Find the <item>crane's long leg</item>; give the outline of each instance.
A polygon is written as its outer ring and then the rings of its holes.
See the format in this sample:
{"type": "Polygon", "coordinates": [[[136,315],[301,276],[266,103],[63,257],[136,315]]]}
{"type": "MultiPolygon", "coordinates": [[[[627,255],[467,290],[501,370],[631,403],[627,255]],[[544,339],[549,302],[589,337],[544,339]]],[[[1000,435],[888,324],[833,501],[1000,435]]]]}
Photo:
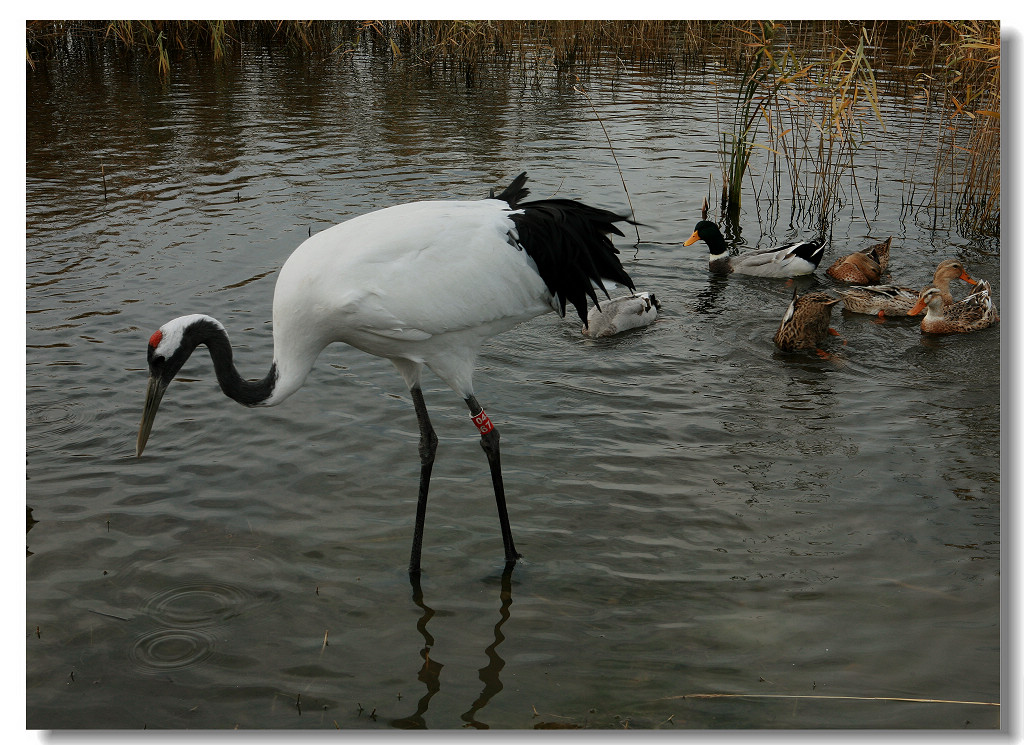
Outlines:
{"type": "Polygon", "coordinates": [[[466,400],[474,422],[477,426],[481,433],[481,445],[488,459],[504,546],[506,565],[506,570],[521,556],[515,549],[508,516],[503,484],[500,462],[499,435],[475,397],[471,395],[466,400]]]}
{"type": "Polygon", "coordinates": [[[409,569],[411,575],[418,575],[420,571],[420,563],[426,507],[429,485],[438,439],[430,422],[421,388],[417,386],[410,389],[417,417],[420,432],[419,453],[421,468],[416,517],[413,541],[409,569]]]}

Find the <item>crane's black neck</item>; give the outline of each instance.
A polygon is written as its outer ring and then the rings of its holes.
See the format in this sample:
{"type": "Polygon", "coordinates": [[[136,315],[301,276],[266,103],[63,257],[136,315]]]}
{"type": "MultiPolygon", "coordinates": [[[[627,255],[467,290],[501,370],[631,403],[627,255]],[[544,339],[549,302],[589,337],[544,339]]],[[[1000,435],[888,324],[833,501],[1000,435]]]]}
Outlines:
{"type": "MultiPolygon", "coordinates": [[[[209,351],[220,387],[227,396],[246,406],[257,406],[268,400],[274,392],[278,377],[276,362],[272,364],[266,376],[261,379],[252,381],[243,379],[234,365],[232,349],[226,331],[217,321],[208,317],[203,317],[187,326],[183,332],[183,337],[177,352],[166,363],[167,372],[173,376],[196,347],[200,345],[206,345],[209,351]]],[[[152,346],[149,353],[153,355],[152,346]]]]}

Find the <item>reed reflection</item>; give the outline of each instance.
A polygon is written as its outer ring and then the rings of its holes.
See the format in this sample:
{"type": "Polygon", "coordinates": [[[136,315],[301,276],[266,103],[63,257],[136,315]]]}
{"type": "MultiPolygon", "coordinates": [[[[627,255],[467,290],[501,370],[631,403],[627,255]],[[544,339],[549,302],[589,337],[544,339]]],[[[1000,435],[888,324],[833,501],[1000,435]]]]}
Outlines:
{"type": "MultiPolygon", "coordinates": [[[[506,639],[501,628],[510,617],[512,565],[507,565],[500,578],[500,602],[499,617],[493,629],[493,641],[484,650],[488,662],[478,670],[478,676],[484,687],[461,718],[469,726],[479,729],[489,729],[489,725],[477,719],[477,714],[504,688],[499,676],[506,662],[497,652],[497,647],[506,639]]],[[[427,625],[436,612],[425,603],[419,577],[410,573],[413,602],[423,611],[417,622],[417,630],[423,638],[424,645],[420,652],[423,664],[417,674],[417,679],[425,685],[426,693],[418,700],[416,710],[409,716],[392,720],[391,726],[403,729],[427,729],[425,717],[431,699],[441,689],[440,674],[444,665],[431,657],[431,651],[434,645],[434,638],[427,629],[427,625]]]]}

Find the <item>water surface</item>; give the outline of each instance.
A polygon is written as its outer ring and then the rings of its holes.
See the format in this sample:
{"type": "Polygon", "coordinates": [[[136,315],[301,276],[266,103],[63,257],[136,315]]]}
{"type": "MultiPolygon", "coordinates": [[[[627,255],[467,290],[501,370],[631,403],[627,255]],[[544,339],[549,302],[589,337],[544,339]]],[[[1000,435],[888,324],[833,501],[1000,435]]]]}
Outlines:
{"type": "MultiPolygon", "coordinates": [[[[476,393],[499,428],[512,527],[525,560],[506,577],[486,463],[462,401],[431,376],[424,391],[440,441],[426,525],[422,585],[414,589],[406,572],[418,480],[417,429],[410,398],[390,363],[338,345],[326,349],[302,390],[278,408],[248,411],[223,397],[201,350],[169,389],[144,458],[135,459],[134,444],[146,380],[145,340],[166,320],[191,312],[209,313],[226,324],[243,375],[263,376],[272,354],[271,303],[277,270],[303,238],[347,218],[408,199],[481,198],[526,169],[535,196],[572,196],[609,209],[626,209],[622,183],[591,104],[563,80],[528,86],[484,78],[472,90],[359,56],[339,67],[251,54],[225,68],[183,65],[168,82],[112,64],[89,73],[46,67],[27,77],[27,616],[27,723],[29,728],[621,728],[991,728],[999,725],[999,708],[961,702],[999,702],[1000,327],[948,339],[923,336],[914,323],[835,313],[831,358],[780,354],[770,341],[794,289],[784,281],[708,275],[704,245],[684,247],[717,164],[714,94],[701,75],[679,70],[671,77],[620,70],[588,80],[590,95],[608,131],[642,229],[618,242],[628,272],[664,304],[656,325],[610,339],[587,340],[574,319],[544,315],[488,343],[481,354],[476,393]]],[[[943,220],[904,208],[902,133],[895,124],[878,136],[880,178],[866,210],[850,203],[835,220],[825,262],[893,234],[892,278],[922,286],[942,258],[957,257],[1000,290],[999,242],[963,238],[943,220]]],[[[741,249],[778,242],[799,233],[748,199],[741,249]]],[[[911,122],[907,101],[890,100],[893,122],[911,122]]],[[[833,287],[823,270],[798,287],[833,287]]]]}

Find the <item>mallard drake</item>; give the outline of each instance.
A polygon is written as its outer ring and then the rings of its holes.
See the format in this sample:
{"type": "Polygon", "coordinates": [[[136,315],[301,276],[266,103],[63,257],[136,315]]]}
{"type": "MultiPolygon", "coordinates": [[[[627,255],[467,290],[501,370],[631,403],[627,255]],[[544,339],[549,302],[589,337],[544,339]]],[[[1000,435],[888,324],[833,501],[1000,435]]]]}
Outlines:
{"type": "Polygon", "coordinates": [[[582,334],[593,338],[610,336],[631,329],[649,325],[656,320],[661,305],[652,292],[640,292],[633,295],[622,296],[602,301],[599,307],[592,307],[588,314],[588,324],[583,330],[582,334]]]}
{"type": "Polygon", "coordinates": [[[769,277],[795,277],[813,273],[821,261],[824,249],[823,244],[817,241],[799,241],[730,257],[728,246],[717,225],[711,221],[701,220],[696,225],[693,234],[684,242],[684,246],[689,246],[702,239],[709,248],[709,270],[718,273],[733,273],[769,277]]]}
{"type": "MultiPolygon", "coordinates": [[[[920,293],[910,288],[892,285],[875,285],[837,290],[843,301],[844,307],[852,312],[876,315],[881,318],[886,315],[905,316],[916,303],[920,293]]],[[[973,285],[977,282],[969,276],[961,263],[955,259],[946,259],[938,264],[933,276],[933,286],[940,290],[944,307],[954,302],[949,286],[952,279],[961,279],[973,285]]]]}
{"type": "Polygon", "coordinates": [[[943,305],[941,291],[935,287],[928,287],[921,291],[918,301],[909,311],[909,315],[917,315],[927,308],[926,314],[921,323],[922,332],[938,334],[963,333],[980,330],[988,327],[999,320],[997,309],[992,297],[990,284],[984,280],[979,280],[970,294],[963,300],[947,306],[943,305]]]}
{"type": "Polygon", "coordinates": [[[772,340],[782,351],[792,351],[816,349],[829,333],[835,333],[829,326],[832,308],[841,299],[824,292],[809,292],[799,296],[795,293],[772,340]]]}
{"type": "Polygon", "coordinates": [[[887,267],[888,263],[892,237],[890,236],[887,240],[870,247],[843,257],[834,262],[826,271],[828,275],[840,281],[856,285],[865,285],[876,284],[887,267]]]}

